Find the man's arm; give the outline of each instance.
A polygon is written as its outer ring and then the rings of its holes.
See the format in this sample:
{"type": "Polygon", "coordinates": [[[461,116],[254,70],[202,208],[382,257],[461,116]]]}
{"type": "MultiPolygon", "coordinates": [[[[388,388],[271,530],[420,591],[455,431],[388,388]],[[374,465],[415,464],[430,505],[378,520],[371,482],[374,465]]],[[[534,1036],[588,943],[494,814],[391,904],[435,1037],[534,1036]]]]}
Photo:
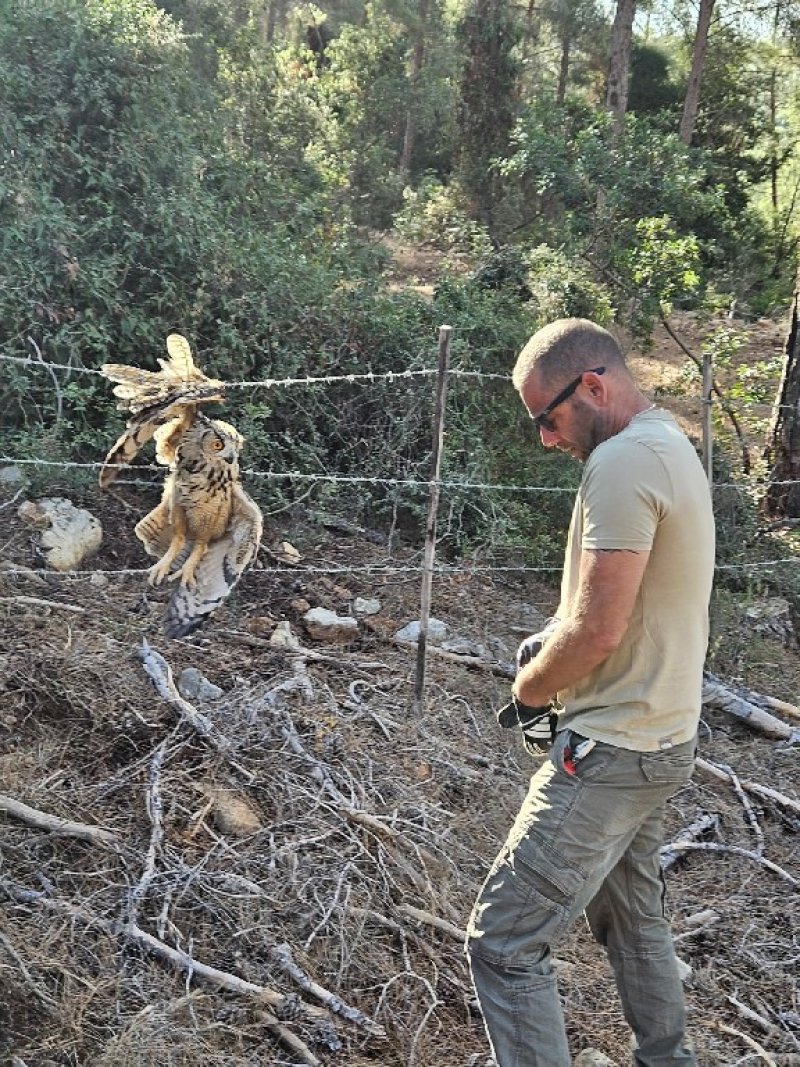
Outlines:
{"type": "Polygon", "coordinates": [[[563,619],[540,653],[520,670],[513,685],[513,693],[524,704],[535,707],[545,705],[556,692],[569,688],[597,667],[619,646],[627,629],[650,552],[645,551],[596,549],[583,551],[581,556],[579,586],[575,608],[567,618],[563,619]]]}

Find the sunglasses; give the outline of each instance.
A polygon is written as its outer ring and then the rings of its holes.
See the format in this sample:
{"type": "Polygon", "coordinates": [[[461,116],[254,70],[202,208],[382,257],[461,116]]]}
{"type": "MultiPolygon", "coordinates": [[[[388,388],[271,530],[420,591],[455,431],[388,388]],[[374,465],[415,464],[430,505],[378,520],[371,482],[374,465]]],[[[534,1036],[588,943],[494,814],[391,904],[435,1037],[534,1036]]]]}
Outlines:
{"type": "Polygon", "coordinates": [[[595,367],[583,372],[574,379],[560,392],[554,398],[539,414],[530,417],[537,430],[555,431],[555,426],[550,416],[555,409],[571,397],[581,383],[585,373],[593,373],[601,376],[605,371],[606,367],[595,367]]]}

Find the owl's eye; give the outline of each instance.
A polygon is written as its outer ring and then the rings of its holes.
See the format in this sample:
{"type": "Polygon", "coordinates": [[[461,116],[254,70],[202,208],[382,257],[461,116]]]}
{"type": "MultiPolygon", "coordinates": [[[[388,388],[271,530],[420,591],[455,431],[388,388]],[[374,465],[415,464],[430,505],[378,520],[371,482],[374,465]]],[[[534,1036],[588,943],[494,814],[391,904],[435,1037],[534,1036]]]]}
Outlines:
{"type": "Polygon", "coordinates": [[[212,442],[211,446],[213,450],[218,452],[224,449],[224,443],[220,438],[215,438],[212,442]]]}

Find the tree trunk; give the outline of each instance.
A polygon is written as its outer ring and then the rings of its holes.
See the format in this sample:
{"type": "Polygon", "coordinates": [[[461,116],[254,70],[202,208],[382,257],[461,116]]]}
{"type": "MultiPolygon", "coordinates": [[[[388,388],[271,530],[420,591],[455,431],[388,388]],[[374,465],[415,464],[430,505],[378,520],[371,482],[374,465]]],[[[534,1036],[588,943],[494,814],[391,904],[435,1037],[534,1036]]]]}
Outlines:
{"type": "Polygon", "coordinates": [[[636,7],[636,0],[618,0],[613,27],[609,61],[606,105],[615,117],[613,127],[615,135],[622,131],[627,108],[632,30],[636,7]]]}
{"type": "Polygon", "coordinates": [[[785,347],[785,362],[777,396],[766,454],[767,461],[771,463],[770,478],[764,502],[765,511],[769,516],[782,519],[800,517],[800,274],[798,274],[793,304],[791,323],[785,347]]]}
{"type": "Polygon", "coordinates": [[[414,111],[417,104],[416,97],[416,92],[424,62],[426,33],[429,10],[429,0],[420,0],[418,11],[418,24],[412,60],[412,65],[410,81],[411,101],[407,114],[403,144],[399,166],[401,173],[407,174],[410,168],[416,133],[416,122],[414,111]]]}
{"type": "Polygon", "coordinates": [[[571,46],[571,39],[569,35],[564,35],[561,42],[561,56],[559,72],[559,77],[556,95],[556,106],[560,107],[564,105],[565,100],[569,69],[571,46]]]}
{"type": "Polygon", "coordinates": [[[700,96],[700,88],[705,59],[709,31],[715,0],[701,0],[693,49],[692,64],[679,133],[681,141],[688,146],[691,142],[696,119],[700,96]]]}

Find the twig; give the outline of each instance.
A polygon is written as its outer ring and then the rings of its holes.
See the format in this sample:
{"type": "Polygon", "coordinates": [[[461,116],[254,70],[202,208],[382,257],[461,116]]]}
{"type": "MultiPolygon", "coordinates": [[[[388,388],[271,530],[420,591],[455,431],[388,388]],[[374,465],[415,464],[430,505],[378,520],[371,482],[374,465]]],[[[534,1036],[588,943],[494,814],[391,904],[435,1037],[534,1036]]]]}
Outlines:
{"type": "Polygon", "coordinates": [[[39,988],[30,973],[24,961],[19,955],[10,940],[0,930],[0,943],[17,965],[26,983],[30,988],[33,993],[46,1009],[48,1013],[53,1014],[57,1009],[57,1003],[46,993],[39,988]]]}
{"type": "Polygon", "coordinates": [[[137,653],[148,675],[153,682],[160,695],[176,709],[183,720],[216,750],[229,764],[233,769],[250,783],[254,780],[255,775],[242,766],[231,754],[231,743],[211,721],[180,695],[174,682],[171,669],[164,657],[154,649],[143,639],[141,647],[137,653]]]}
{"type": "Polygon", "coordinates": [[[26,486],[23,486],[16,491],[16,492],[10,499],[0,504],[0,511],[4,509],[13,505],[21,495],[25,492],[26,486]]]}
{"type": "Polygon", "coordinates": [[[143,899],[154,876],[156,860],[163,836],[162,817],[162,803],[160,789],[161,768],[167,744],[166,739],[156,749],[151,760],[149,776],[149,786],[146,805],[151,824],[151,835],[143,872],[138,884],[132,891],[129,906],[129,922],[134,923],[137,917],[139,903],[143,899]]]}
{"type": "Polygon", "coordinates": [[[13,596],[0,596],[0,602],[12,602],[28,604],[28,605],[52,608],[79,613],[85,613],[85,608],[75,605],[24,595],[17,595],[13,596]]]}
{"type": "Polygon", "coordinates": [[[71,821],[43,812],[4,794],[0,794],[0,811],[27,824],[60,836],[68,836],[80,838],[96,845],[113,846],[118,842],[118,834],[101,828],[71,821]]]}
{"type": "Polygon", "coordinates": [[[270,956],[301,988],[323,1004],[332,1012],[365,1029],[374,1037],[385,1038],[387,1033],[382,1026],[376,1023],[357,1008],[346,1004],[340,997],[324,988],[307,975],[294,960],[289,945],[285,943],[270,948],[270,956]]]}
{"type": "Polygon", "coordinates": [[[720,769],[724,770],[729,776],[731,782],[743,806],[746,820],[750,826],[757,840],[757,854],[762,855],[764,846],[764,834],[759,824],[752,806],[740,782],[738,777],[731,767],[725,764],[720,764],[720,769]]]}
{"type": "Polygon", "coordinates": [[[746,1020],[757,1025],[768,1034],[772,1035],[780,1033],[779,1028],[769,1020],[765,1018],[744,1004],[732,995],[728,995],[727,999],[730,1004],[735,1007],[738,1013],[746,1020]]]}
{"type": "Polygon", "coordinates": [[[708,842],[699,842],[686,841],[682,842],[675,842],[662,847],[662,851],[671,850],[687,851],[691,850],[702,851],[713,851],[738,855],[751,860],[778,875],[794,885],[800,884],[800,880],[795,878],[776,864],[755,852],[737,846],[720,844],[708,842]]]}
{"type": "Polygon", "coordinates": [[[466,943],[467,931],[450,922],[437,916],[406,903],[405,903],[398,906],[398,911],[412,920],[431,926],[447,935],[462,944],[466,943]]]}
{"type": "Polygon", "coordinates": [[[717,1021],[710,1024],[715,1028],[725,1033],[739,1038],[759,1056],[768,1067],[777,1067],[776,1062],[772,1055],[759,1044],[755,1039],[740,1031],[721,1022],[717,1021]]]}

